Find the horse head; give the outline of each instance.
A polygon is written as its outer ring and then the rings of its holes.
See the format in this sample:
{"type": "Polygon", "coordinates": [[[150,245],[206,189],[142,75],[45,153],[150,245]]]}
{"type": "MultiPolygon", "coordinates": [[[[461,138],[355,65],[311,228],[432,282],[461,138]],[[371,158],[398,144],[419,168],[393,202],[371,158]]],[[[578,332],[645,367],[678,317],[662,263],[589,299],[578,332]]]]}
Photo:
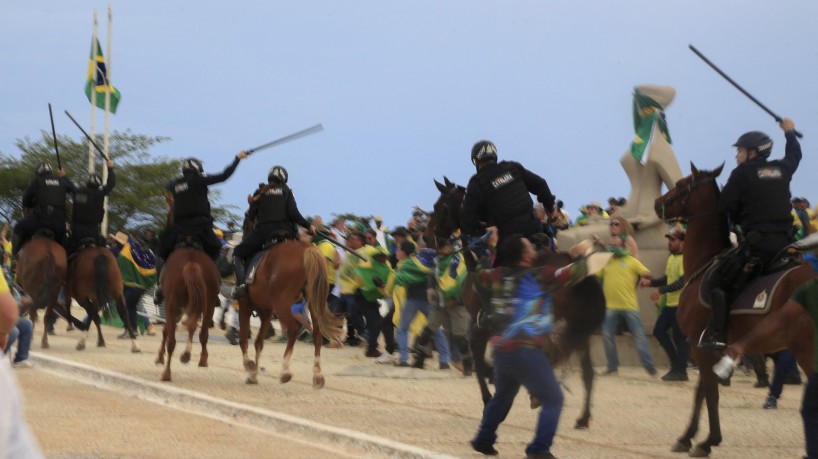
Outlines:
{"type": "Polygon", "coordinates": [[[424,234],[424,239],[430,248],[437,248],[437,239],[449,239],[460,226],[459,215],[460,207],[465,195],[465,187],[457,185],[444,176],[444,184],[434,180],[435,185],[441,193],[433,207],[433,211],[424,234]]]}
{"type": "Polygon", "coordinates": [[[711,171],[699,170],[691,161],[691,175],[685,177],[676,182],[675,186],[663,195],[656,199],[654,208],[657,215],[664,220],[676,218],[686,218],[705,213],[710,213],[716,210],[719,194],[719,189],[716,183],[716,179],[723,170],[724,164],[711,171]],[[713,186],[701,187],[704,185],[711,185],[713,186]]]}

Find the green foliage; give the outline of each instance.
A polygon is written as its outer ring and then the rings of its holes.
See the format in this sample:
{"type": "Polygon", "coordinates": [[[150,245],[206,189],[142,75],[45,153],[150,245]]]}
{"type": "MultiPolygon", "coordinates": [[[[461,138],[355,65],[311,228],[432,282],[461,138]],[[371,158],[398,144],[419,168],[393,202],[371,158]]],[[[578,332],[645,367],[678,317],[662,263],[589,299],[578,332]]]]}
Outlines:
{"type": "MultiPolygon", "coordinates": [[[[111,134],[109,145],[109,154],[114,163],[114,170],[116,174],[116,186],[109,197],[108,218],[108,232],[134,229],[141,226],[164,227],[168,209],[164,199],[165,185],[179,174],[181,160],[164,157],[154,157],[149,154],[152,146],[170,139],[165,137],[134,134],[129,131],[121,132],[116,131],[111,134]]],[[[18,158],[0,153],[0,218],[6,221],[18,220],[22,215],[22,195],[33,177],[37,164],[47,162],[57,171],[57,166],[52,137],[48,132],[42,131],[42,137],[34,141],[27,137],[15,143],[21,153],[18,158]]],[[[71,180],[80,185],[85,183],[88,173],[88,146],[84,141],[80,143],[69,137],[61,135],[57,137],[62,166],[71,180]]],[[[216,219],[227,219],[235,217],[228,208],[214,206],[213,213],[216,219]]],[[[101,173],[104,163],[99,154],[94,152],[95,170],[101,173]]],[[[217,201],[220,195],[217,190],[211,190],[211,201],[217,201]]],[[[97,144],[101,146],[102,139],[98,137],[97,144]]]]}

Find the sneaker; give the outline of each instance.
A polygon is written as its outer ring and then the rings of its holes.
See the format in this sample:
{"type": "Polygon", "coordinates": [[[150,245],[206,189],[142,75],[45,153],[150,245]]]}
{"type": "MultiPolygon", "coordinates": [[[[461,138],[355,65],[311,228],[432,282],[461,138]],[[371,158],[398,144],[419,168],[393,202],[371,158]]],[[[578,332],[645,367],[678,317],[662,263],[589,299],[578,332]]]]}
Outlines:
{"type": "Polygon", "coordinates": [[[395,366],[398,367],[408,367],[412,366],[407,362],[405,361],[402,361],[395,363],[395,366]]]}
{"type": "Polygon", "coordinates": [[[478,444],[471,440],[470,444],[474,450],[488,456],[497,456],[498,452],[492,445],[484,446],[478,444]]]}
{"type": "Polygon", "coordinates": [[[123,333],[117,336],[117,339],[130,339],[130,336],[127,330],[126,329],[123,333]]]}
{"type": "Polygon", "coordinates": [[[351,338],[347,338],[343,343],[347,346],[353,347],[357,347],[361,345],[362,341],[357,338],[353,337],[351,338]]]}
{"type": "Polygon", "coordinates": [[[14,362],[13,366],[16,368],[30,368],[34,367],[34,364],[28,358],[24,360],[14,362]]]}
{"type": "Polygon", "coordinates": [[[439,369],[442,370],[448,370],[452,367],[448,364],[450,363],[441,362],[439,365],[439,369]]]}
{"type": "Polygon", "coordinates": [[[153,325],[149,325],[146,330],[146,334],[149,336],[155,336],[157,333],[153,325]]]}
{"type": "Polygon", "coordinates": [[[670,370],[668,373],[661,377],[661,380],[666,381],[687,381],[689,380],[688,376],[686,372],[682,372],[670,370]]]}
{"type": "Polygon", "coordinates": [[[454,361],[450,362],[450,364],[453,368],[461,373],[464,373],[464,367],[462,363],[460,362],[455,362],[454,361]]]}
{"type": "Polygon", "coordinates": [[[378,364],[393,364],[397,359],[397,358],[394,353],[384,353],[374,361],[378,364]]]}
{"type": "Polygon", "coordinates": [[[769,380],[767,379],[761,379],[763,380],[757,380],[755,384],[754,382],[753,388],[766,388],[770,386],[769,380]]]}
{"type": "Polygon", "coordinates": [[[229,327],[225,333],[225,337],[231,345],[238,345],[239,343],[239,333],[237,329],[233,327],[229,327]]]}
{"type": "Polygon", "coordinates": [[[526,455],[526,459],[556,459],[556,458],[553,454],[549,453],[529,452],[526,455]]]}
{"type": "Polygon", "coordinates": [[[381,357],[382,353],[377,349],[373,349],[371,350],[367,350],[364,357],[373,358],[381,357]]]}
{"type": "Polygon", "coordinates": [[[618,370],[614,369],[607,369],[601,373],[601,376],[613,376],[618,375],[618,370]]]}
{"type": "Polygon", "coordinates": [[[777,409],[777,399],[774,395],[769,395],[765,401],[762,406],[763,409],[777,409]]]}
{"type": "Polygon", "coordinates": [[[647,366],[649,367],[645,367],[645,369],[650,376],[654,377],[656,376],[658,372],[657,371],[653,366],[647,366]]]}

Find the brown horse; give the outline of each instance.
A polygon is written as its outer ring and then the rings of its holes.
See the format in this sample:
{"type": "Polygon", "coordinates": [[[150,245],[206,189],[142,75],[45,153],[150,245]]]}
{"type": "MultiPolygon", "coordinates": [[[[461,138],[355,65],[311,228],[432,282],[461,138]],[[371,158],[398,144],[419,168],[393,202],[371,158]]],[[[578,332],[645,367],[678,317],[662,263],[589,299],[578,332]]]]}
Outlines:
{"type": "MultiPolygon", "coordinates": [[[[600,282],[595,278],[591,277],[570,288],[561,289],[553,296],[553,312],[555,324],[564,324],[564,328],[552,335],[552,340],[556,345],[549,357],[554,365],[564,362],[576,351],[579,355],[585,394],[583,410],[575,425],[577,429],[588,428],[590,418],[590,401],[594,375],[589,349],[590,335],[598,329],[605,317],[605,301],[600,282]]],[[[438,239],[449,238],[459,227],[459,209],[465,194],[465,188],[454,184],[444,177],[444,184],[434,181],[441,194],[436,202],[423,238],[431,248],[436,248],[438,239]]],[[[481,299],[474,286],[474,277],[469,274],[462,289],[462,300],[472,317],[472,336],[470,341],[475,361],[475,371],[484,404],[488,403],[492,395],[487,387],[492,371],[485,359],[485,352],[488,341],[495,331],[477,324],[478,314],[481,310],[481,299]]],[[[572,261],[569,255],[563,253],[543,252],[538,255],[536,264],[540,266],[551,265],[564,266],[572,261]]],[[[538,403],[532,399],[532,408],[538,403]]]]}
{"type": "MultiPolygon", "coordinates": [[[[185,364],[190,361],[193,342],[193,335],[200,321],[210,321],[217,302],[221,280],[214,261],[202,250],[189,247],[181,247],[175,249],[168,257],[163,268],[160,281],[166,304],[166,322],[163,329],[162,340],[155,363],[165,365],[161,381],[171,381],[170,363],[176,344],[176,327],[183,315],[186,319],[184,323],[188,331],[188,338],[185,350],[181,356],[180,361],[185,364]],[[167,351],[167,363],[165,359],[165,351],[167,351]]],[[[199,335],[199,339],[202,349],[198,367],[208,367],[207,341],[208,337],[208,326],[202,325],[199,335]]]]}
{"type": "MultiPolygon", "coordinates": [[[[60,244],[49,238],[38,235],[35,235],[33,239],[26,243],[18,255],[17,272],[18,283],[31,297],[32,303],[29,313],[32,321],[37,323],[38,319],[37,309],[45,308],[45,324],[53,316],[59,293],[66,283],[66,251],[60,244]]],[[[49,348],[47,326],[43,329],[42,348],[49,348]]]]}
{"type": "MultiPolygon", "coordinates": [[[[720,191],[715,179],[722,171],[723,165],[712,171],[701,171],[691,164],[692,174],[678,181],[675,187],[656,200],[656,212],[662,219],[679,218],[686,219],[688,223],[683,254],[684,269],[687,279],[679,301],[677,319],[682,332],[688,337],[699,337],[709,325],[711,311],[700,302],[699,292],[704,272],[714,257],[730,247],[728,223],[726,215],[718,210],[720,191]]],[[[785,326],[779,328],[764,341],[757,341],[749,350],[753,352],[770,353],[785,349],[792,350],[799,364],[806,369],[812,367],[812,328],[803,308],[782,317],[782,306],[797,287],[815,276],[810,266],[804,265],[789,272],[781,281],[771,301],[771,312],[767,315],[733,315],[729,322],[729,342],[736,342],[754,333],[754,329],[769,329],[769,319],[786,320],[785,326]]],[[[685,432],[671,449],[675,452],[688,452],[691,457],[705,457],[722,441],[718,409],[719,394],[717,377],[712,368],[720,357],[710,351],[692,345],[692,354],[699,367],[699,378],[695,393],[692,418],[685,432]],[[702,401],[706,401],[710,432],[705,440],[692,448],[692,439],[697,434],[702,401]]]]}
{"type": "MultiPolygon", "coordinates": [[[[73,297],[84,309],[96,327],[98,334],[97,347],[105,347],[105,343],[101,329],[99,312],[114,300],[118,313],[131,337],[131,352],[142,352],[136,341],[134,329],[127,314],[123,292],[123,283],[117,260],[108,248],[92,246],[83,248],[69,260],[67,279],[66,300],[68,305],[73,297]]],[[[83,333],[76,346],[77,350],[84,350],[91,326],[72,318],[69,308],[69,318],[83,333]]]]}
{"type": "Polygon", "coordinates": [[[280,380],[283,384],[291,380],[290,360],[298,331],[298,325],[291,312],[291,306],[303,295],[308,305],[313,322],[314,350],[313,387],[322,388],[325,382],[321,367],[320,356],[323,343],[322,336],[339,343],[344,334],[341,319],[333,315],[327,305],[329,283],[325,258],[314,245],[302,241],[286,241],[272,246],[256,268],[255,281],[248,286],[247,294],[239,300],[240,345],[245,369],[248,373],[247,384],[257,384],[260,357],[274,312],[286,330],[288,340],[284,355],[280,380]],[[250,328],[250,317],[253,312],[258,313],[261,323],[261,327],[255,339],[255,360],[250,359],[247,351],[250,328]]]}

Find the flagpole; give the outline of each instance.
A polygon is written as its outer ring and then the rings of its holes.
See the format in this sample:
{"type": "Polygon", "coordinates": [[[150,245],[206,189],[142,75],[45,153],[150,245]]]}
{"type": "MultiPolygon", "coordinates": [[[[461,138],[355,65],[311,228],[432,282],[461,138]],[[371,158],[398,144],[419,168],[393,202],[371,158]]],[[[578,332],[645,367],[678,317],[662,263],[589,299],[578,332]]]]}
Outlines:
{"type": "MultiPolygon", "coordinates": [[[[98,14],[96,9],[94,9],[93,20],[93,25],[92,48],[91,54],[92,76],[91,98],[90,102],[91,106],[90,133],[89,137],[93,140],[95,135],[95,117],[96,95],[96,59],[98,27],[98,14]]],[[[89,168],[88,172],[89,174],[93,173],[95,168],[94,159],[94,148],[90,141],[89,144],[89,155],[88,160],[89,168]]]]}
{"type": "MultiPolygon", "coordinates": [[[[105,115],[104,130],[103,149],[106,157],[111,158],[109,151],[109,126],[110,114],[111,92],[111,68],[112,54],[111,50],[112,38],[112,9],[109,3],[108,8],[107,54],[106,73],[104,77],[105,89],[105,115]]],[[[107,236],[108,217],[108,196],[105,196],[103,203],[103,220],[101,226],[101,231],[102,235],[107,236]]],[[[103,183],[107,183],[108,173],[107,165],[102,167],[102,173],[103,183]]]]}

